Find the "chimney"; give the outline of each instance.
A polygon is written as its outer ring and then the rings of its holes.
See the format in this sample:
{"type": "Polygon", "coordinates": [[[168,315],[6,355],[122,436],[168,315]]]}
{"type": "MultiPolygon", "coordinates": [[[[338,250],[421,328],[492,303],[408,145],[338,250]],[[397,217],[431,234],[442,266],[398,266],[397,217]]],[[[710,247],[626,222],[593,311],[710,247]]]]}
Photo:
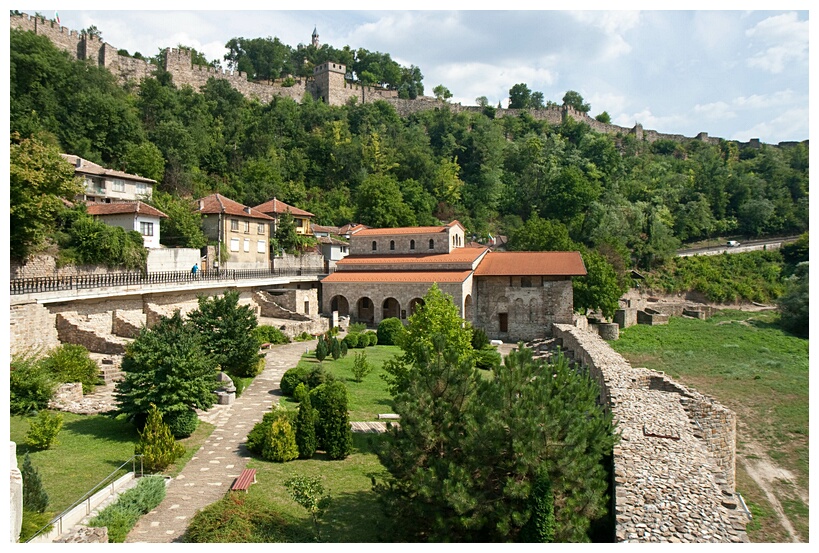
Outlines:
{"type": "Polygon", "coordinates": [[[247,206],[246,206],[242,209],[248,214],[252,213],[251,212],[251,208],[247,206]]]}
{"type": "Polygon", "coordinates": [[[79,169],[82,165],[82,158],[78,156],[77,156],[75,164],[75,167],[79,169]]]}
{"type": "Polygon", "coordinates": [[[204,209],[204,201],[201,199],[199,199],[198,202],[198,210],[200,211],[204,209]]]}

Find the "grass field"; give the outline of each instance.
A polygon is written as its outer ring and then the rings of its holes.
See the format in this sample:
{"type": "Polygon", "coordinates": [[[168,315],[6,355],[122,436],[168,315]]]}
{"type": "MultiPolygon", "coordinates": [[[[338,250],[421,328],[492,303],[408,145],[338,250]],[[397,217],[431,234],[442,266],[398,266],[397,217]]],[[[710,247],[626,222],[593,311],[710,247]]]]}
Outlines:
{"type": "MultiPolygon", "coordinates": [[[[112,473],[134,455],[134,447],[138,439],[138,434],[133,425],[121,419],[98,415],[79,415],[62,412],[64,419],[63,428],[58,436],[58,444],[47,450],[30,450],[25,444],[25,435],[29,428],[29,418],[16,416],[10,418],[10,439],[17,444],[18,467],[22,467],[24,455],[28,452],[33,465],[38,472],[50,501],[48,510],[58,514],[70,506],[112,473]]],[[[215,427],[211,424],[201,423],[192,437],[180,441],[186,448],[186,454],[166,471],[167,475],[176,476],[184,465],[196,452],[215,427]]],[[[131,470],[130,463],[117,476],[131,470]]]]}
{"type": "MultiPolygon", "coordinates": [[[[360,349],[356,348],[350,349],[346,357],[333,360],[331,356],[327,358],[320,364],[324,369],[347,386],[349,402],[348,407],[351,421],[376,421],[378,413],[392,413],[392,400],[382,375],[386,374],[382,367],[385,362],[402,353],[398,346],[383,346],[379,345],[360,349]],[[352,369],[356,354],[366,353],[368,362],[373,366],[373,370],[365,377],[361,383],[355,382],[352,369]]],[[[314,366],[319,364],[315,357],[315,350],[302,357],[299,366],[314,366]]],[[[298,404],[289,398],[284,401],[284,405],[293,406],[298,404]]]]}
{"type": "MultiPolygon", "coordinates": [[[[620,339],[610,344],[634,365],[664,371],[684,384],[714,398],[738,414],[738,455],[753,459],[758,448],[778,465],[793,476],[792,481],[780,478],[772,483],[775,494],[802,541],[808,542],[808,513],[807,498],[809,467],[809,420],[808,341],[783,331],[776,325],[774,313],[726,311],[706,321],[672,317],[668,325],[652,327],[640,325],[621,330],[620,339]]],[[[765,495],[737,463],[737,487],[758,515],[749,527],[749,535],[753,541],[789,541],[789,537],[777,523],[765,495]]]]}

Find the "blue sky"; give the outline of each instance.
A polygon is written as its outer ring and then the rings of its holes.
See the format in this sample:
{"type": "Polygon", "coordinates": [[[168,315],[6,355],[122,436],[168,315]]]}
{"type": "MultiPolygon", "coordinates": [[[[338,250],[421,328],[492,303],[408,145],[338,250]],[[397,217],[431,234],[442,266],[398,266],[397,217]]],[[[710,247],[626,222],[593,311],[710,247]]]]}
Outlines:
{"type": "MultiPolygon", "coordinates": [[[[782,7],[802,9],[729,11],[731,2],[707,2],[708,10],[618,11],[563,11],[515,9],[508,11],[471,10],[476,3],[421,3],[416,5],[434,10],[402,11],[348,10],[277,11],[251,10],[271,3],[234,2],[232,11],[202,11],[202,2],[174,2],[175,11],[161,11],[162,4],[150,1],[137,4],[145,10],[95,11],[96,3],[70,2],[64,7],[57,5],[62,25],[79,30],[95,24],[110,45],[151,56],[160,48],[182,44],[204,52],[209,59],[223,58],[225,42],[234,37],[275,37],[292,46],[308,42],[315,25],[322,43],[389,53],[400,65],[417,65],[423,73],[426,94],[432,95],[432,88],[441,83],[453,93],[451,101],[474,106],[477,96],[486,96],[492,105],[507,105],[509,89],[516,83],[526,83],[531,90],[543,92],[545,99],[560,103],[566,90],[577,90],[591,106],[591,116],[607,111],[615,124],[630,127],[639,122],[644,128],[691,137],[702,131],[712,136],[745,141],[755,137],[766,143],[809,139],[809,14],[806,2],[783,2],[782,7]]],[[[357,8],[385,5],[381,2],[344,3],[357,8]]],[[[52,17],[55,10],[20,10],[52,17]]],[[[513,0],[502,5],[511,8],[532,7],[513,0]]],[[[581,1],[572,6],[585,8],[581,1]]]]}

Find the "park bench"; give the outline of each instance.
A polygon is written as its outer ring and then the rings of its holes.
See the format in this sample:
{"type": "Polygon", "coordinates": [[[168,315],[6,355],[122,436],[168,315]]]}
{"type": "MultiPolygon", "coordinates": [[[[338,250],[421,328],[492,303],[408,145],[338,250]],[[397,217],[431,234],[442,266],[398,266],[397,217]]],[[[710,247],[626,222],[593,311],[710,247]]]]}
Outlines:
{"type": "Polygon", "coordinates": [[[240,475],[234,482],[230,490],[233,491],[243,491],[247,492],[250,485],[257,482],[255,476],[257,470],[253,469],[244,469],[240,475]]]}
{"type": "Polygon", "coordinates": [[[271,344],[269,343],[263,343],[260,345],[260,349],[269,349],[271,346],[271,344]]]}

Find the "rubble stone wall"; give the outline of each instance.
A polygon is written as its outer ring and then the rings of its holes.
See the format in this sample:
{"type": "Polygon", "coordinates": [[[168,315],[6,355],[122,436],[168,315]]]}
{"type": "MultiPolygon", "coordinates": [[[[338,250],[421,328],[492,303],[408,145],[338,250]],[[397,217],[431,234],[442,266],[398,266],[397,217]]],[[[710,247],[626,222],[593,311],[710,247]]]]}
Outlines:
{"type": "Polygon", "coordinates": [[[601,398],[611,410],[620,439],[613,452],[616,534],[617,542],[748,542],[744,527],[748,519],[739,506],[734,493],[735,479],[736,415],[712,399],[687,388],[658,372],[633,367],[596,334],[570,325],[554,324],[552,332],[562,343],[562,348],[572,352],[574,360],[587,367],[601,389],[601,398]]]}

